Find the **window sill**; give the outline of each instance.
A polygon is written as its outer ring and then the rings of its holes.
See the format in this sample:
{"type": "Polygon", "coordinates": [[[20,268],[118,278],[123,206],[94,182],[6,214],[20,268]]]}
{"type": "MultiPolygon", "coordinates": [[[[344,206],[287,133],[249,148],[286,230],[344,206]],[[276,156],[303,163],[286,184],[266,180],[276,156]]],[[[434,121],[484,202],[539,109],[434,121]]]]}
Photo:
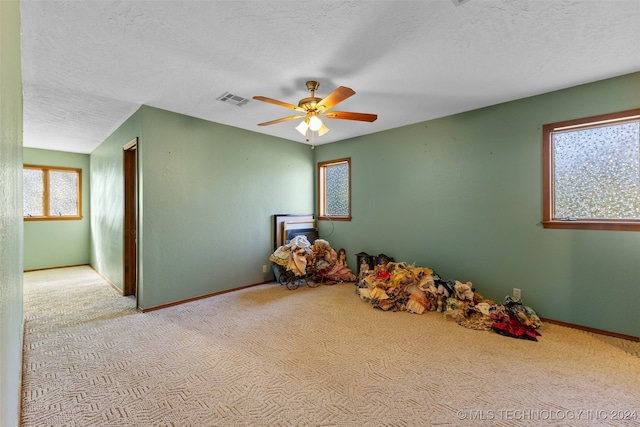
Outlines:
{"type": "Polygon", "coordinates": [[[66,216],[64,217],[23,217],[24,222],[25,221],[57,221],[64,220],[81,220],[84,218],[81,216],[66,216]]]}
{"type": "Polygon", "coordinates": [[[346,217],[344,216],[340,217],[332,216],[319,216],[318,219],[319,220],[341,221],[351,221],[352,218],[350,216],[346,217]]]}
{"type": "Polygon", "coordinates": [[[622,220],[618,221],[606,220],[568,220],[564,221],[558,220],[552,220],[550,221],[543,221],[542,224],[544,228],[555,229],[574,229],[597,230],[637,231],[640,231],[640,221],[628,221],[622,220]]]}

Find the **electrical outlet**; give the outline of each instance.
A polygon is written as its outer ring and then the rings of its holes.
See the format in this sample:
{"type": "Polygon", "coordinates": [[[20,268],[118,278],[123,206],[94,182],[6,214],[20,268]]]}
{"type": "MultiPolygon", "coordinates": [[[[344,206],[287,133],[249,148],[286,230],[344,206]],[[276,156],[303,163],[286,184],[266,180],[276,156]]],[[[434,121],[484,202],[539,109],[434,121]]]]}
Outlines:
{"type": "Polygon", "coordinates": [[[513,288],[513,293],[512,295],[514,299],[516,299],[520,300],[521,298],[521,289],[519,288],[513,288]]]}
{"type": "Polygon", "coordinates": [[[262,267],[262,271],[263,273],[267,273],[268,269],[268,266],[267,265],[263,265],[262,267]]]}

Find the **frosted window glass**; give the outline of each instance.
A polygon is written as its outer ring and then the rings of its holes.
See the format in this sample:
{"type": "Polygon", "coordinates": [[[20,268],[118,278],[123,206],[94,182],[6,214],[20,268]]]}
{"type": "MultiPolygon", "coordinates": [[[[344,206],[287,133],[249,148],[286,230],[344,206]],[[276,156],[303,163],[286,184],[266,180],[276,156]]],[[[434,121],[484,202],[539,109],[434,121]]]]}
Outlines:
{"type": "Polygon", "coordinates": [[[349,167],[347,163],[339,163],[341,164],[331,165],[326,167],[326,215],[349,216],[349,167]]]}
{"type": "Polygon", "coordinates": [[[558,133],[553,135],[554,183],[554,218],[606,219],[640,219],[640,122],[627,123],[558,133]]]}
{"type": "Polygon", "coordinates": [[[23,215],[26,217],[35,217],[44,215],[44,206],[43,202],[44,196],[43,171],[36,169],[23,169],[23,215]]]}
{"type": "Polygon", "coordinates": [[[76,172],[54,171],[49,171],[49,212],[50,216],[74,216],[78,215],[78,175],[76,172]]]}
{"type": "Polygon", "coordinates": [[[38,166],[26,165],[23,169],[23,213],[25,220],[62,219],[81,219],[81,200],[80,189],[81,169],[59,169],[46,166],[38,166]]]}

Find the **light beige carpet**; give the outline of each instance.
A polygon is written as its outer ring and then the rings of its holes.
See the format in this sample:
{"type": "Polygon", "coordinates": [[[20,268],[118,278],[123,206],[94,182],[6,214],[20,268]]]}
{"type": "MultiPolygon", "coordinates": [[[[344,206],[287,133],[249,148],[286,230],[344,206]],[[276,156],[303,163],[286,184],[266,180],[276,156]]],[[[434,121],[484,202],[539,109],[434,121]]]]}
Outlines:
{"type": "Polygon", "coordinates": [[[277,284],[262,285],[145,314],[135,312],[133,299],[120,296],[87,266],[25,273],[25,327],[22,426],[428,426],[515,425],[616,426],[640,425],[640,343],[611,339],[555,325],[543,325],[539,342],[520,340],[485,331],[468,330],[436,313],[419,314],[383,312],[358,299],[351,284],[289,290],[277,284]]]}

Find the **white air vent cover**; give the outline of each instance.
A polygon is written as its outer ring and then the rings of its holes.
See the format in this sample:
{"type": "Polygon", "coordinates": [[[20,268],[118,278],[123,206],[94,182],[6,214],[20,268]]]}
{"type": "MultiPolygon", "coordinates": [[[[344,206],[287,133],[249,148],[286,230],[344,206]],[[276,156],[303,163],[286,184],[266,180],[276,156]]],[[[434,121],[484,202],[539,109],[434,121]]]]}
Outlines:
{"type": "Polygon", "coordinates": [[[224,94],[217,98],[217,100],[230,104],[238,106],[243,106],[247,104],[250,100],[250,99],[245,98],[235,95],[232,94],[228,92],[225,92],[224,94]]]}

